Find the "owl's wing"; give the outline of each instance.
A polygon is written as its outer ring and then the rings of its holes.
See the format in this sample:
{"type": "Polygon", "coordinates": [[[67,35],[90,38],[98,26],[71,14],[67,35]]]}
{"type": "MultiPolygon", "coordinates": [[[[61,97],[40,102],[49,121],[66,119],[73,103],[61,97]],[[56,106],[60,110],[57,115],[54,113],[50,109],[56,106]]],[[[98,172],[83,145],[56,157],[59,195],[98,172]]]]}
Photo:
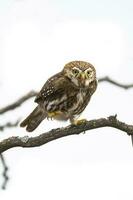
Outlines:
{"type": "Polygon", "coordinates": [[[54,100],[59,99],[65,94],[65,90],[64,89],[66,82],[66,80],[62,74],[62,72],[59,73],[53,76],[49,79],[47,81],[44,85],[41,90],[38,94],[35,99],[35,103],[36,102],[39,104],[43,103],[42,104],[46,101],[50,101],[49,102],[54,100]]]}

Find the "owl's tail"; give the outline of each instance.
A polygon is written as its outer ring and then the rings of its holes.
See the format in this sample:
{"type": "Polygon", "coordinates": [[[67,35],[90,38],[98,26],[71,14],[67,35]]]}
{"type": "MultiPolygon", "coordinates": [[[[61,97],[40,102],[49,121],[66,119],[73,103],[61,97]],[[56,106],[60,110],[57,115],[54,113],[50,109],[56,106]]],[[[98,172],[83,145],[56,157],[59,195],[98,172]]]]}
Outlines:
{"type": "Polygon", "coordinates": [[[42,121],[43,120],[45,119],[47,115],[46,116],[46,112],[44,112],[44,110],[39,106],[37,106],[33,111],[25,120],[21,122],[20,126],[22,127],[26,127],[26,130],[29,132],[31,132],[37,128],[42,121]]]}

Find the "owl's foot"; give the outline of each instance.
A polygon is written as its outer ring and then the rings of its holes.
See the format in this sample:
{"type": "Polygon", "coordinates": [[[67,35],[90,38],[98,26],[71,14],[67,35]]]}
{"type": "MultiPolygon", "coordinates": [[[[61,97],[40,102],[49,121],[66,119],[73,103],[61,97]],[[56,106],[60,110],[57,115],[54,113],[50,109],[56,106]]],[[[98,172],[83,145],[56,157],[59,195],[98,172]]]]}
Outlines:
{"type": "Polygon", "coordinates": [[[79,120],[73,120],[70,122],[74,125],[80,125],[86,123],[88,121],[86,119],[83,119],[79,120]]]}
{"type": "Polygon", "coordinates": [[[61,114],[61,112],[60,111],[56,111],[54,112],[48,112],[48,114],[47,119],[51,119],[51,121],[54,117],[55,118],[61,114]]]}

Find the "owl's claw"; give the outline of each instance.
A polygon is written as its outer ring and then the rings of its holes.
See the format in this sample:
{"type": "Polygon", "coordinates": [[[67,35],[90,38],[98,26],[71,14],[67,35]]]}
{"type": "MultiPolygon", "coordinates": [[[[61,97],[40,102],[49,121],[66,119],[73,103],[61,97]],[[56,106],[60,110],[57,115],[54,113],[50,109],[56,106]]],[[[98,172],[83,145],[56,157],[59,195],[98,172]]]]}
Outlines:
{"type": "Polygon", "coordinates": [[[88,121],[86,119],[82,119],[80,120],[74,120],[70,122],[74,125],[80,125],[86,123],[88,121]]]}

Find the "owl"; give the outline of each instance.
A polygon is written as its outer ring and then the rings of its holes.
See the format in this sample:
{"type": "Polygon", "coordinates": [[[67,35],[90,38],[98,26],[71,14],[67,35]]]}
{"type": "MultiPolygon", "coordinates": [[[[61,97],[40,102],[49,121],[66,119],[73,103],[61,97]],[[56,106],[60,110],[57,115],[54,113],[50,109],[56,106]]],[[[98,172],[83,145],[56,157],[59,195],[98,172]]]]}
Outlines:
{"type": "Polygon", "coordinates": [[[88,104],[91,98],[91,97],[96,90],[97,86],[96,71],[93,65],[87,62],[81,61],[73,61],[66,64],[61,72],[58,73],[48,79],[40,91],[37,95],[35,99],[37,106],[32,112],[20,125],[22,127],[26,127],[27,131],[31,132],[36,129],[41,122],[46,118],[48,119],[49,118],[59,120],[70,120],[71,123],[75,125],[82,123],[82,120],[78,120],[79,115],[81,114],[88,104]]]}

